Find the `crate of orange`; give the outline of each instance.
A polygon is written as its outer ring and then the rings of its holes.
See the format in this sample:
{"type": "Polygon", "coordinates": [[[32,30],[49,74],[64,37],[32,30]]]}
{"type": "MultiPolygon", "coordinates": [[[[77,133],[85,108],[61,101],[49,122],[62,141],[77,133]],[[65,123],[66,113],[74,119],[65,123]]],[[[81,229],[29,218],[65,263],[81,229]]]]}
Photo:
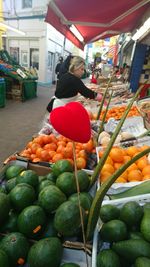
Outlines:
{"type": "MultiPolygon", "coordinates": [[[[35,163],[40,162],[45,162],[54,163],[61,159],[66,159],[70,161],[73,165],[73,154],[72,141],[69,139],[61,135],[57,136],[51,133],[50,135],[40,135],[36,137],[32,140],[28,142],[25,148],[18,154],[21,156],[26,158],[35,163]]],[[[96,158],[95,150],[94,145],[92,138],[86,143],[85,144],[79,143],[75,143],[76,161],[78,170],[79,169],[83,169],[88,168],[88,159],[89,155],[94,154],[96,158]]]]}
{"type": "MultiPolygon", "coordinates": [[[[129,167],[127,169],[120,177],[118,177],[114,184],[113,184],[111,188],[111,189],[112,194],[114,190],[118,192],[119,191],[123,191],[125,188],[133,186],[139,183],[150,179],[150,161],[148,156],[143,156],[145,157],[141,158],[134,163],[129,167]]],[[[149,147],[148,145],[144,145],[140,146],[131,146],[127,148],[117,147],[117,146],[112,148],[102,169],[101,172],[99,179],[99,183],[101,184],[105,181],[118,169],[128,161],[130,160],[137,154],[149,147]]],[[[98,160],[99,161],[102,156],[104,152],[104,150],[101,146],[96,148],[98,160]]]]}

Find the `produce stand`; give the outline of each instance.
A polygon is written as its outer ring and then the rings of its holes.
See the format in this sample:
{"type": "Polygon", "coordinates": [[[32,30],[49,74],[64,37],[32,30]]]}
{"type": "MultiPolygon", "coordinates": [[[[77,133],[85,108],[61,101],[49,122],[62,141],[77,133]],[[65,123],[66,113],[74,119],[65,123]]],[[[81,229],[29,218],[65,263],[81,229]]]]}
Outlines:
{"type": "Polygon", "coordinates": [[[9,55],[7,51],[0,50],[0,76],[5,79],[6,87],[6,98],[11,99],[23,101],[34,98],[37,96],[37,84],[36,80],[38,79],[37,74],[34,70],[28,70],[17,64],[9,55]]]}
{"type": "MultiPolygon", "coordinates": [[[[27,170],[35,171],[40,178],[38,178],[38,183],[35,187],[36,193],[36,201],[39,201],[39,197],[40,193],[39,188],[45,180],[47,184],[42,190],[48,190],[48,187],[55,186],[65,194],[67,195],[67,200],[62,203],[54,210],[50,214],[54,217],[61,206],[73,195],[71,192],[73,186],[69,185],[69,191],[62,191],[67,189],[65,189],[67,178],[61,189],[58,181],[61,175],[63,178],[64,172],[60,173],[52,182],[52,175],[54,166],[61,160],[69,160],[70,166],[73,166],[73,157],[71,140],[61,135],[50,125],[47,116],[42,128],[35,136],[31,137],[27,144],[24,144],[24,149],[11,156],[4,162],[4,166],[0,173],[0,190],[4,189],[6,184],[6,170],[13,165],[21,165],[27,170]],[[54,182],[53,185],[48,183],[54,182]]],[[[120,135],[126,131],[125,140],[118,139],[112,148],[118,148],[121,150],[119,157],[116,161],[109,154],[106,164],[104,163],[100,176],[96,176],[96,181],[92,188],[87,187],[87,190],[80,192],[80,196],[82,193],[89,194],[93,199],[102,185],[100,179],[103,175],[104,168],[108,167],[106,171],[109,178],[124,162],[124,157],[131,158],[138,152],[138,147],[150,147],[150,136],[138,137],[146,132],[146,126],[143,121],[142,114],[138,107],[138,103],[134,103],[119,133],[120,135]],[[131,156],[125,154],[128,148],[133,148],[134,152],[131,156]],[[121,156],[121,152],[124,154],[121,162],[120,160],[121,156]],[[109,171],[111,167],[114,172],[109,171]]],[[[100,160],[101,151],[106,149],[108,144],[106,146],[101,143],[101,138],[96,142],[99,127],[102,121],[106,107],[103,108],[100,118],[96,121],[96,116],[99,109],[100,103],[79,97],[78,101],[83,104],[89,114],[92,131],[92,138],[86,143],[75,143],[76,154],[77,158],[77,171],[85,172],[89,180],[94,171],[97,164],[100,160]]],[[[97,267],[97,256],[103,246],[99,232],[102,226],[101,220],[99,218],[92,238],[86,242],[87,247],[85,248],[82,234],[75,234],[71,236],[65,236],[59,229],[57,236],[62,243],[63,249],[63,254],[61,258],[61,264],[72,262],[77,264],[81,267],[97,267]]],[[[111,91],[114,90],[114,97],[112,98],[104,126],[102,134],[109,135],[110,139],[125,111],[132,95],[128,89],[128,86],[120,83],[112,83],[107,97],[107,101],[111,91]]],[[[36,90],[35,81],[27,79],[23,79],[18,76],[14,84],[14,78],[6,75],[6,84],[8,97],[24,101],[33,97],[32,93],[36,90]],[[30,85],[33,90],[29,91],[30,85]]],[[[140,173],[142,178],[138,180],[120,182],[120,179],[110,187],[107,193],[115,194],[125,192],[129,189],[144,183],[144,179],[150,180],[150,174],[148,169],[144,172],[145,165],[140,165],[136,162],[132,165],[137,164],[136,169],[140,173]]],[[[150,202],[150,194],[139,195],[124,199],[112,200],[108,200],[109,196],[105,195],[102,205],[114,203],[117,206],[122,206],[123,203],[130,201],[135,201],[141,205],[150,202]]],[[[107,83],[101,88],[96,85],[88,85],[97,92],[104,93],[107,83]]],[[[67,228],[75,227],[75,218],[70,222],[71,214],[75,209],[71,208],[69,212],[69,218],[67,222],[70,226],[67,228]]],[[[144,158],[146,161],[146,166],[150,167],[150,160],[148,155],[144,158]]],[[[81,181],[83,185],[87,184],[85,176],[81,181]]],[[[90,208],[86,206],[87,217],[89,216],[90,208]]],[[[49,215],[40,202],[38,202],[45,211],[49,219],[49,215]]],[[[59,220],[59,221],[65,217],[65,211],[59,220]]],[[[40,241],[34,240],[32,245],[40,241]]],[[[26,207],[27,208],[35,204],[33,203],[26,207]]],[[[27,263],[24,267],[29,267],[27,263]]],[[[50,199],[53,201],[52,194],[50,199]]],[[[25,176],[23,173],[19,176],[25,176]]],[[[127,176],[130,175],[128,170],[127,176]]],[[[29,241],[32,240],[29,236],[29,241]]],[[[70,176],[69,181],[72,180],[70,176]]],[[[1,233],[5,235],[8,233],[1,233]]],[[[83,205],[83,210],[85,209],[83,205]]]]}

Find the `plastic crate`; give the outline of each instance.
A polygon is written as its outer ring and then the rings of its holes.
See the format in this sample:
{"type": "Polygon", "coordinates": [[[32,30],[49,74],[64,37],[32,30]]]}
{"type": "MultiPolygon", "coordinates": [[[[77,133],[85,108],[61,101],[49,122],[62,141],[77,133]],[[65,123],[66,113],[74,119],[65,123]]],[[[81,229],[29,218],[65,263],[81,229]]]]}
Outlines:
{"type": "MultiPolygon", "coordinates": [[[[132,187],[140,184],[141,183],[146,182],[144,181],[136,181],[134,182],[118,183],[113,183],[111,187],[109,188],[108,193],[110,194],[114,194],[122,192],[127,190],[132,187]]],[[[133,145],[139,147],[145,145],[146,145],[150,146],[150,136],[146,136],[146,137],[141,138],[137,140],[132,141],[132,145],[128,145],[131,146],[133,145]]],[[[97,147],[96,148],[97,160],[99,163],[99,151],[100,151],[104,148],[101,146],[97,147]]],[[[100,183],[98,178],[98,188],[100,187],[100,183]]],[[[148,161],[150,165],[150,160],[148,156],[148,161]]],[[[129,141],[125,142],[128,143],[128,142],[129,141]]]]}
{"type": "Polygon", "coordinates": [[[4,78],[0,78],[0,107],[5,107],[6,99],[6,87],[4,78]]]}
{"type": "MultiPolygon", "coordinates": [[[[135,201],[141,205],[142,206],[146,203],[150,202],[150,194],[145,194],[141,195],[130,197],[114,200],[104,200],[101,206],[109,204],[114,205],[120,208],[126,203],[130,201],[135,201]]],[[[99,247],[98,249],[99,243],[99,232],[101,228],[102,224],[102,222],[99,218],[99,220],[96,227],[94,234],[93,242],[92,257],[92,266],[90,267],[96,267],[97,265],[97,255],[99,251],[99,247]]]]}
{"type": "Polygon", "coordinates": [[[24,81],[22,85],[23,87],[23,99],[21,100],[26,100],[34,98],[37,96],[37,82],[30,80],[28,81],[24,81]]]}

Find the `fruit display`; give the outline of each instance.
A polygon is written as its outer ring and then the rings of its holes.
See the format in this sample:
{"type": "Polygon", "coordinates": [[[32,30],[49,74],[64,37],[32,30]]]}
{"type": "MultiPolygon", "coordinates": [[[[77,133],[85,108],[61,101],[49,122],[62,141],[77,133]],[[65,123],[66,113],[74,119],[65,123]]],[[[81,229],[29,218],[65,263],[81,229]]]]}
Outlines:
{"type": "MultiPolygon", "coordinates": [[[[149,147],[149,146],[144,145],[142,146],[131,146],[127,148],[123,148],[118,146],[111,149],[106,161],[101,171],[101,173],[99,179],[100,179],[100,183],[102,183],[108,179],[111,175],[125,163],[132,159],[133,157],[145,149],[149,147]]],[[[129,167],[127,168],[125,172],[124,172],[117,178],[115,182],[118,183],[136,182],[148,180],[150,179],[150,163],[148,159],[148,155],[141,158],[134,163],[129,167]]],[[[101,149],[97,151],[97,152],[99,159],[101,158],[105,150],[101,149]]]]}
{"type": "MultiPolygon", "coordinates": [[[[118,120],[122,117],[123,114],[126,109],[126,106],[117,106],[110,108],[107,113],[106,117],[106,121],[111,118],[114,118],[118,120]]],[[[139,116],[139,113],[136,107],[137,106],[132,106],[128,114],[128,117],[137,116],[139,116]]],[[[104,112],[103,110],[100,117],[100,121],[102,119],[104,112]]]]}
{"type": "Polygon", "coordinates": [[[36,80],[38,79],[37,72],[36,72],[33,70],[26,69],[13,60],[9,54],[6,50],[0,50],[0,71],[1,75],[6,75],[10,77],[14,78],[18,80],[20,80],[25,79],[23,80],[30,79],[36,80]]]}
{"type": "MultiPolygon", "coordinates": [[[[75,146],[71,140],[57,133],[39,134],[26,144],[25,148],[19,153],[19,157],[29,164],[29,168],[15,164],[6,167],[4,175],[0,185],[0,264],[15,267],[22,265],[32,267],[82,267],[82,264],[73,257],[67,261],[63,259],[65,246],[67,241],[74,243],[81,250],[87,251],[90,245],[90,250],[96,245],[93,240],[97,223],[101,219],[100,232],[100,249],[97,256],[97,267],[110,267],[133,266],[137,267],[143,264],[149,264],[150,258],[150,239],[149,230],[150,204],[143,203],[143,206],[137,202],[132,200],[136,196],[150,194],[150,149],[150,145],[121,147],[121,141],[132,139],[133,135],[122,131],[122,126],[128,116],[140,116],[134,104],[139,92],[138,91],[128,105],[109,108],[105,122],[112,118],[118,120],[116,127],[110,134],[104,131],[99,131],[99,127],[105,111],[103,109],[97,121],[97,140],[94,135],[87,143],[74,142],[75,146]],[[109,190],[113,184],[121,188],[121,184],[128,184],[130,188],[122,192],[111,194],[109,190]],[[44,169],[44,164],[49,171],[39,175],[35,170],[35,165],[44,169]],[[112,205],[113,201],[118,202],[125,198],[130,198],[131,201],[121,205],[112,205]],[[108,205],[104,205],[106,193],[109,200],[108,205]],[[95,148],[98,140],[103,147],[95,148]],[[130,187],[130,182],[135,182],[139,185],[130,187]],[[85,169],[92,170],[92,174],[90,177],[85,169]],[[75,155],[72,154],[75,148],[75,155]]],[[[88,112],[91,120],[97,118],[92,112],[88,112]]]]}
{"type": "MultiPolygon", "coordinates": [[[[19,153],[19,155],[27,158],[34,162],[46,161],[47,162],[54,163],[61,159],[68,159],[72,164],[73,166],[73,145],[71,140],[61,135],[57,136],[51,133],[50,135],[40,135],[36,137],[31,141],[27,144],[25,149],[19,153]]],[[[93,169],[96,164],[96,157],[94,143],[92,139],[91,139],[86,143],[84,144],[80,143],[76,143],[75,146],[76,158],[77,168],[80,169],[93,169]]]]}
{"type": "Polygon", "coordinates": [[[100,210],[99,216],[101,225],[99,234],[97,237],[97,243],[95,243],[96,248],[97,252],[96,254],[96,258],[97,265],[93,265],[92,267],[110,266],[119,267],[124,266],[128,267],[135,266],[135,267],[142,266],[150,266],[150,245],[149,230],[150,202],[150,195],[147,195],[147,198],[141,197],[140,196],[132,199],[129,201],[127,197],[114,203],[114,201],[106,201],[102,206],[100,210]]]}
{"type": "Polygon", "coordinates": [[[4,191],[0,193],[0,260],[1,266],[11,267],[26,266],[25,263],[31,267],[47,267],[51,266],[56,267],[60,267],[62,261],[62,266],[78,266],[79,261],[73,262],[63,261],[63,243],[73,237],[77,241],[82,244],[83,240],[82,237],[81,222],[76,183],[76,178],[78,179],[78,183],[80,190],[80,202],[82,213],[84,226],[86,230],[89,211],[94,197],[89,193],[90,177],[84,170],[78,170],[76,176],[72,164],[68,160],[62,159],[53,164],[52,168],[47,175],[40,176],[36,171],[29,169],[25,169],[25,167],[12,162],[9,166],[5,165],[5,170],[2,174],[2,181],[0,188],[4,191]],[[12,180],[14,181],[8,188],[8,182],[12,180]]]}

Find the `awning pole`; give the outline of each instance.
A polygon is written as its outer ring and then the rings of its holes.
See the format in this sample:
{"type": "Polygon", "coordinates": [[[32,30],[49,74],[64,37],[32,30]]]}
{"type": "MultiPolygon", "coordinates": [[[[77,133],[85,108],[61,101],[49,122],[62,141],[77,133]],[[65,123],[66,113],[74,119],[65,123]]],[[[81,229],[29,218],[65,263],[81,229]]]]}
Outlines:
{"type": "Polygon", "coordinates": [[[135,41],[132,49],[131,56],[131,64],[133,60],[136,47],[137,41],[135,41]]]}

